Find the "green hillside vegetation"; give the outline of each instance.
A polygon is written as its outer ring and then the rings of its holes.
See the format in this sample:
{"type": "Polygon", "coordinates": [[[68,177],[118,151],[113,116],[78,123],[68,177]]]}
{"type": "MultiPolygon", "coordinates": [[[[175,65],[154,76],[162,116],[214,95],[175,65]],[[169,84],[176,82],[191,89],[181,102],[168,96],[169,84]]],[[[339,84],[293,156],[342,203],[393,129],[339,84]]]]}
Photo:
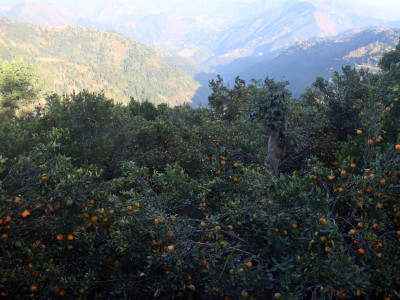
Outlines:
{"type": "Polygon", "coordinates": [[[327,78],[335,71],[340,71],[342,66],[347,65],[358,68],[367,68],[375,72],[379,71],[378,63],[383,53],[393,50],[400,36],[400,29],[380,29],[369,29],[346,37],[342,37],[334,39],[318,39],[306,42],[302,42],[277,55],[276,57],[266,62],[256,64],[240,72],[241,76],[246,79],[257,78],[262,78],[268,75],[275,78],[284,79],[290,82],[290,89],[295,95],[299,95],[306,87],[311,85],[316,76],[321,76],[327,78]]]}
{"type": "Polygon", "coordinates": [[[400,299],[400,42],[395,49],[383,55],[378,65],[382,72],[375,73],[346,66],[341,71],[330,74],[330,81],[319,76],[299,99],[293,98],[287,83],[269,78],[247,82],[237,77],[231,89],[221,77],[210,82],[209,108],[192,108],[188,105],[176,106],[131,100],[125,105],[115,102],[102,94],[85,91],[68,95],[51,95],[33,111],[14,112],[23,104],[35,102],[40,95],[34,70],[19,63],[2,66],[0,76],[0,297],[7,299],[258,299],[374,299],[391,300],[400,299]]]}
{"type": "Polygon", "coordinates": [[[0,18],[0,58],[7,62],[21,60],[28,64],[36,66],[47,86],[45,91],[68,94],[73,91],[78,92],[85,88],[97,92],[104,91],[106,96],[127,104],[130,97],[141,100],[148,100],[155,103],[166,103],[173,105],[189,103],[196,90],[201,86],[179,67],[172,64],[157,54],[155,50],[148,46],[134,42],[117,33],[100,31],[83,27],[73,26],[43,27],[22,23],[15,22],[5,18],[0,18]]]}

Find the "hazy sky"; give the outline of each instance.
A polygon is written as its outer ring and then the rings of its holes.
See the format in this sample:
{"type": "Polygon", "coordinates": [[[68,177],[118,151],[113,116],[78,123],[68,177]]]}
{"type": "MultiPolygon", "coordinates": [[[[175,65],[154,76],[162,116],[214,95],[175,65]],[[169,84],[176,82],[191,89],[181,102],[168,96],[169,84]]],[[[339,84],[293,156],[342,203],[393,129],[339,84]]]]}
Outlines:
{"type": "MultiPolygon", "coordinates": [[[[203,9],[208,7],[224,7],[241,3],[250,5],[254,2],[258,2],[263,0],[0,0],[0,7],[11,7],[22,2],[33,2],[57,4],[85,8],[90,8],[96,10],[103,8],[105,5],[132,4],[147,11],[153,11],[157,13],[170,7],[182,4],[186,8],[190,8],[200,7],[203,9]]],[[[384,9],[384,15],[391,19],[400,19],[400,0],[320,0],[299,0],[301,1],[305,1],[325,3],[332,3],[339,1],[342,3],[350,3],[359,2],[384,9]]],[[[274,6],[287,1],[288,0],[264,0],[265,6],[274,6]]],[[[378,15],[382,15],[381,11],[378,15]]]]}

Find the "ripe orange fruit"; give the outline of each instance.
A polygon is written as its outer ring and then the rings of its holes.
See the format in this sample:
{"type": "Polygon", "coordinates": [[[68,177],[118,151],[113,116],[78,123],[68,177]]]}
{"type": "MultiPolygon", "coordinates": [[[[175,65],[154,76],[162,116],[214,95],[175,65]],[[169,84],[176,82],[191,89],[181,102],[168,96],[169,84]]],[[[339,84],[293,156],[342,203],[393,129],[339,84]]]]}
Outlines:
{"type": "Polygon", "coordinates": [[[349,232],[349,234],[354,235],[356,234],[356,230],[355,229],[351,229],[349,232]]]}
{"type": "Polygon", "coordinates": [[[50,178],[49,177],[48,175],[44,173],[44,174],[41,175],[41,179],[44,181],[46,181],[50,178]]]}
{"type": "Polygon", "coordinates": [[[136,208],[139,208],[140,207],[140,203],[136,202],[134,203],[136,204],[134,204],[136,208]]]}
{"type": "Polygon", "coordinates": [[[365,250],[362,248],[361,247],[358,251],[358,253],[362,255],[365,254],[365,250]]]}
{"type": "Polygon", "coordinates": [[[351,168],[355,168],[356,166],[356,164],[352,163],[350,165],[351,168]]]}
{"type": "Polygon", "coordinates": [[[241,293],[241,297],[244,298],[248,298],[248,292],[246,291],[242,291],[241,293]]]}
{"type": "Polygon", "coordinates": [[[25,211],[21,213],[22,218],[27,218],[30,214],[29,210],[25,210],[25,211]]]}
{"type": "Polygon", "coordinates": [[[252,261],[251,263],[250,261],[246,263],[245,265],[249,270],[252,266],[252,261]]]}
{"type": "Polygon", "coordinates": [[[356,132],[359,136],[360,135],[362,134],[362,131],[358,129],[356,132]]]}
{"type": "Polygon", "coordinates": [[[373,145],[374,141],[371,139],[368,140],[368,145],[373,145]]]}
{"type": "Polygon", "coordinates": [[[274,296],[275,299],[281,299],[282,295],[279,293],[275,293],[274,296]]]}
{"type": "Polygon", "coordinates": [[[172,253],[172,252],[176,251],[175,250],[173,245],[171,245],[167,247],[168,251],[172,253]]]}
{"type": "Polygon", "coordinates": [[[341,173],[341,175],[346,175],[346,171],[344,170],[342,170],[341,173]]]}
{"type": "Polygon", "coordinates": [[[29,289],[31,293],[33,293],[37,291],[37,286],[35,285],[31,285],[29,289]]]}
{"type": "Polygon", "coordinates": [[[132,206],[127,206],[127,210],[130,211],[134,210],[133,209],[132,206]]]}
{"type": "Polygon", "coordinates": [[[380,184],[385,184],[386,182],[386,180],[384,179],[380,179],[379,183],[380,181],[380,184]]]}
{"type": "Polygon", "coordinates": [[[61,241],[63,239],[63,235],[61,234],[57,234],[56,237],[57,240],[61,241]]]}
{"type": "Polygon", "coordinates": [[[382,258],[382,253],[377,253],[377,256],[379,259],[382,258]]]}
{"type": "Polygon", "coordinates": [[[363,227],[362,223],[359,222],[357,225],[358,228],[362,228],[363,227]]]}
{"type": "Polygon", "coordinates": [[[361,297],[361,291],[359,290],[357,290],[355,294],[355,295],[359,297],[360,295],[361,297]]]}
{"type": "Polygon", "coordinates": [[[322,218],[319,220],[319,222],[321,225],[325,225],[326,223],[326,219],[322,218]]]}
{"type": "Polygon", "coordinates": [[[400,144],[397,144],[395,147],[396,150],[400,150],[400,144]]]}
{"type": "Polygon", "coordinates": [[[74,236],[70,234],[70,235],[67,236],[67,240],[72,241],[74,238],[74,236]]]}
{"type": "Polygon", "coordinates": [[[332,248],[328,246],[327,245],[324,249],[325,253],[330,253],[332,250],[332,248]]]}
{"type": "Polygon", "coordinates": [[[334,180],[334,176],[331,175],[327,178],[330,180],[334,180]]]}
{"type": "Polygon", "coordinates": [[[91,222],[95,223],[98,219],[98,217],[97,216],[93,216],[90,218],[91,222]]]}

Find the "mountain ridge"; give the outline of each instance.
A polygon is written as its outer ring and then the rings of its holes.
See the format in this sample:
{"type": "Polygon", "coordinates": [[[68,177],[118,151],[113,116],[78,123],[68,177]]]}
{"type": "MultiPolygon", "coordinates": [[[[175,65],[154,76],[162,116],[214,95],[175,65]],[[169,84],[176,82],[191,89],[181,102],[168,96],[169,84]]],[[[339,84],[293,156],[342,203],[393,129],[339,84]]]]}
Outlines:
{"type": "Polygon", "coordinates": [[[104,90],[105,95],[121,102],[127,102],[130,96],[143,100],[148,99],[156,103],[166,102],[172,105],[191,103],[191,99],[196,90],[201,86],[179,67],[170,63],[164,58],[158,55],[155,49],[140,43],[135,42],[116,32],[107,32],[79,26],[66,26],[46,27],[13,21],[0,17],[0,58],[9,62],[19,58],[26,63],[35,65],[43,76],[49,83],[49,90],[61,93],[68,93],[81,90],[83,88],[98,91],[104,90]]]}

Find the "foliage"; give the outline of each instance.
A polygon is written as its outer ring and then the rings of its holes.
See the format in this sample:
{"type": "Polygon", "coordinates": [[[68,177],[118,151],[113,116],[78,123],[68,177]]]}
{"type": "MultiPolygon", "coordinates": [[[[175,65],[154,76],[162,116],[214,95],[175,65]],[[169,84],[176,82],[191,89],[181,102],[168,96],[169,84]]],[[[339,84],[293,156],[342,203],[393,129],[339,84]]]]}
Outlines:
{"type": "Polygon", "coordinates": [[[39,76],[36,71],[32,66],[26,66],[22,61],[5,64],[0,61],[0,95],[1,107],[8,115],[13,116],[14,110],[20,108],[24,104],[29,104],[39,98],[40,90],[39,76]]]}
{"type": "Polygon", "coordinates": [[[254,82],[248,85],[238,77],[232,90],[225,86],[221,77],[211,84],[214,93],[210,98],[210,108],[194,109],[186,105],[175,107],[131,100],[127,105],[116,104],[104,95],[85,91],[67,96],[50,95],[46,100],[46,105],[36,119],[1,117],[0,130],[0,288],[1,296],[19,299],[30,297],[41,299],[64,297],[71,299],[147,299],[151,298],[172,299],[272,299],[394,299],[399,297],[400,201],[399,177],[400,154],[398,85],[383,74],[379,76],[345,67],[342,74],[335,73],[331,83],[319,78],[299,99],[290,99],[285,82],[254,82]],[[284,128],[278,176],[273,177],[264,163],[269,154],[266,136],[284,128]]]}

